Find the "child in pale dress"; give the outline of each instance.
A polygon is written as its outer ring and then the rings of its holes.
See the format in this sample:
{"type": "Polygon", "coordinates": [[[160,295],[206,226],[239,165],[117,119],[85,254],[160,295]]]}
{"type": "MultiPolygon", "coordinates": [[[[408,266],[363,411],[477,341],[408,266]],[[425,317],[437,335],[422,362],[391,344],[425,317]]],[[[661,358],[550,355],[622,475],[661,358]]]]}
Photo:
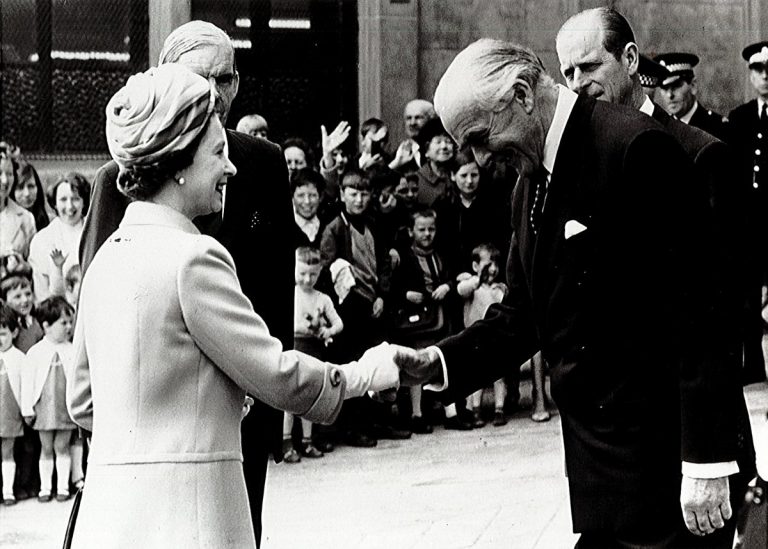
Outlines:
{"type": "Polygon", "coordinates": [[[71,341],[74,311],[63,296],[52,296],[37,306],[36,315],[44,331],[44,338],[27,352],[22,395],[22,413],[25,419],[39,434],[42,448],[39,466],[41,485],[38,501],[45,502],[52,500],[52,477],[54,469],[54,458],[57,475],[57,501],[66,501],[69,497],[69,482],[71,465],[70,442],[75,425],[68,414],[65,397],[67,371],[71,364],[73,347],[71,341]]]}
{"type": "MultiPolygon", "coordinates": [[[[472,250],[472,267],[475,274],[461,273],[457,278],[458,282],[457,289],[458,294],[464,298],[464,323],[467,328],[484,317],[488,309],[492,304],[501,302],[508,291],[506,285],[495,280],[499,273],[498,261],[500,254],[497,248],[489,244],[481,244],[472,250]]],[[[503,408],[506,391],[506,386],[503,378],[494,382],[494,391],[495,411],[493,421],[494,426],[501,426],[507,423],[503,408]]],[[[480,416],[480,409],[483,391],[481,388],[467,398],[467,408],[473,411],[474,427],[481,427],[484,423],[480,416]]]]}
{"type": "Polygon", "coordinates": [[[0,449],[2,481],[2,500],[5,505],[12,505],[16,503],[13,489],[16,472],[16,465],[13,454],[16,439],[23,435],[23,419],[20,408],[22,371],[25,355],[20,350],[13,346],[13,340],[18,332],[18,323],[16,313],[0,301],[0,449]]]}
{"type": "MultiPolygon", "coordinates": [[[[12,271],[0,280],[0,300],[4,300],[7,306],[16,313],[18,321],[18,329],[13,343],[16,348],[25,353],[43,337],[42,328],[34,316],[34,294],[32,288],[31,271],[12,271]]],[[[23,436],[16,441],[14,453],[17,467],[16,478],[16,496],[19,500],[38,496],[40,485],[38,466],[40,454],[40,442],[38,433],[25,423],[23,436]]]]}
{"type": "MultiPolygon", "coordinates": [[[[294,349],[318,358],[323,358],[326,346],[331,342],[333,337],[343,330],[343,322],[334,307],[330,297],[314,288],[323,266],[321,261],[322,255],[319,250],[309,247],[301,247],[296,250],[294,319],[294,349]]],[[[312,444],[312,423],[301,418],[303,435],[301,448],[297,451],[293,446],[291,436],[294,418],[292,414],[285,411],[283,429],[284,461],[288,463],[298,463],[302,456],[312,458],[323,457],[324,453],[312,444]]]]}

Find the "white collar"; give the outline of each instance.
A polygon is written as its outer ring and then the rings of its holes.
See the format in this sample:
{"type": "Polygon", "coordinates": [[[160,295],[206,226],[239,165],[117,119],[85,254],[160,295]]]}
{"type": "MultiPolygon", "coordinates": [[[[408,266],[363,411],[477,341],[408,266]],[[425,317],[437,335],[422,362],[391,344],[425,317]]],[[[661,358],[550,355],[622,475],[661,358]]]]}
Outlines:
{"type": "Polygon", "coordinates": [[[757,96],[757,108],[758,118],[760,117],[763,105],[768,104],[768,101],[767,101],[761,97],[757,96]]]}
{"type": "Polygon", "coordinates": [[[679,118],[683,123],[689,124],[692,117],[698,107],[698,103],[699,102],[695,101],[692,107],[686,114],[679,118]]]}
{"type": "Polygon", "coordinates": [[[655,106],[654,104],[648,95],[645,95],[645,99],[639,110],[648,116],[652,116],[655,106]]]}
{"type": "Polygon", "coordinates": [[[558,150],[561,142],[565,127],[578,97],[576,93],[571,91],[563,86],[558,84],[558,96],[555,111],[545,141],[542,161],[542,165],[547,171],[550,176],[552,174],[558,150]]]}
{"type": "Polygon", "coordinates": [[[176,228],[188,233],[195,234],[200,234],[198,230],[189,218],[180,212],[170,207],[155,203],[144,201],[134,201],[129,204],[120,224],[121,228],[126,226],[135,225],[158,225],[176,228]]]}

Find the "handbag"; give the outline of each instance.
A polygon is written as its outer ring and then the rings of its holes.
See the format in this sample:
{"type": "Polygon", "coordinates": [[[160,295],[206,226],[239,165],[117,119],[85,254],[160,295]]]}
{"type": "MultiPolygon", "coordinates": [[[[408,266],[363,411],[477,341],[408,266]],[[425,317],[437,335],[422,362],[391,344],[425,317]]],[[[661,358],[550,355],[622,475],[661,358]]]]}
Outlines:
{"type": "Polygon", "coordinates": [[[72,507],[66,528],[63,546],[63,549],[71,549],[75,526],[82,498],[82,494],[83,488],[79,488],[74,497],[72,507]]]}
{"type": "Polygon", "coordinates": [[[395,327],[403,336],[414,337],[427,336],[436,334],[442,331],[445,325],[445,319],[442,304],[434,302],[429,302],[419,305],[411,304],[397,311],[395,323],[395,327]]]}
{"type": "Polygon", "coordinates": [[[738,517],[736,541],[733,549],[765,549],[768,545],[768,504],[765,499],[768,495],[768,483],[759,476],[751,484],[745,496],[745,500],[738,517]]]}

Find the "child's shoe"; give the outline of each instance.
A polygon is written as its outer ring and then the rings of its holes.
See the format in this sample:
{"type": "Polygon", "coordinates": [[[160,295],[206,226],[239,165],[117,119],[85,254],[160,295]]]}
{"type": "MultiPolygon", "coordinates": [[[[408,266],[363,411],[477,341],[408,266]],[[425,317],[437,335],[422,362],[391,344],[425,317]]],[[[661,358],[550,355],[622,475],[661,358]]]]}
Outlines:
{"type": "Polygon", "coordinates": [[[324,456],[323,452],[318,449],[310,443],[308,441],[303,447],[301,451],[301,456],[309,458],[320,458],[324,456]]]}
{"type": "Polygon", "coordinates": [[[14,496],[11,494],[12,495],[7,495],[3,496],[3,504],[7,506],[11,506],[16,504],[17,502],[14,496]]]}
{"type": "Polygon", "coordinates": [[[57,502],[64,502],[70,499],[70,495],[69,492],[63,492],[57,494],[56,499],[57,502]]]}
{"type": "Polygon", "coordinates": [[[49,502],[52,500],[52,496],[50,492],[51,491],[45,491],[41,490],[37,497],[38,501],[39,502],[44,503],[49,502]]]}
{"type": "Polygon", "coordinates": [[[472,412],[472,422],[473,428],[480,428],[485,427],[486,423],[480,416],[480,412],[476,410],[472,412]]]}
{"type": "Polygon", "coordinates": [[[507,420],[503,411],[504,410],[496,410],[494,416],[493,420],[492,422],[494,426],[502,426],[507,424],[507,420]]]}
{"type": "Polygon", "coordinates": [[[433,432],[433,427],[421,416],[412,416],[411,421],[410,428],[413,433],[420,434],[429,434],[433,432]]]}
{"type": "Polygon", "coordinates": [[[301,461],[301,457],[295,449],[291,448],[290,450],[285,453],[283,457],[283,461],[287,463],[298,463],[301,461]]]}

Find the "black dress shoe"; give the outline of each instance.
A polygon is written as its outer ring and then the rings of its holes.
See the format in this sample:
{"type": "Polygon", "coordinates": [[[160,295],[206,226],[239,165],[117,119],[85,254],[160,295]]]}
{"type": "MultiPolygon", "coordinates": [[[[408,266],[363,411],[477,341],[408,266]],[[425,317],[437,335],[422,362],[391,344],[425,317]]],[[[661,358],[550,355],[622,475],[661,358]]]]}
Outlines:
{"type": "Polygon", "coordinates": [[[313,441],[313,445],[319,450],[324,453],[331,453],[334,449],[334,444],[327,440],[318,439],[313,441]]]}
{"type": "Polygon", "coordinates": [[[357,447],[366,447],[368,448],[377,446],[377,440],[362,433],[358,432],[353,432],[346,435],[344,439],[345,443],[350,446],[357,447]]]}
{"type": "Polygon", "coordinates": [[[444,423],[444,428],[452,430],[472,430],[473,428],[472,424],[462,419],[458,415],[453,417],[447,418],[444,423]]]}
{"type": "Polygon", "coordinates": [[[389,426],[379,425],[374,427],[374,436],[378,439],[403,440],[410,439],[412,434],[410,430],[396,428],[389,426]]]}
{"type": "Polygon", "coordinates": [[[414,416],[411,420],[411,432],[418,434],[429,434],[433,432],[433,427],[421,416],[414,416]]]}

